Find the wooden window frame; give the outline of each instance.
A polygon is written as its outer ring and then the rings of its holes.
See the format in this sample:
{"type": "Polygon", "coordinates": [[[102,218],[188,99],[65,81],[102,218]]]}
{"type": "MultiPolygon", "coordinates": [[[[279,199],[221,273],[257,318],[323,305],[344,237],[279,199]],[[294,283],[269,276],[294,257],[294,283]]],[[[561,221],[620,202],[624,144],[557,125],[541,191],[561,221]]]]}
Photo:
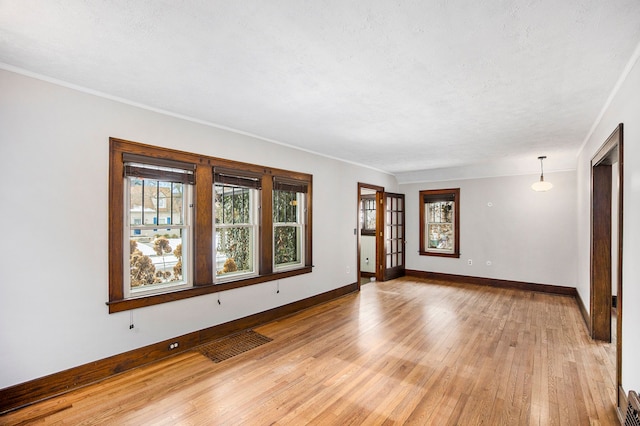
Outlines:
{"type": "MultiPolygon", "coordinates": [[[[274,186],[273,191],[275,200],[275,191],[282,191],[296,193],[296,200],[301,197],[301,206],[296,209],[295,221],[280,221],[275,218],[276,213],[272,210],[272,224],[274,236],[273,245],[274,254],[273,259],[273,265],[274,271],[284,271],[297,268],[304,263],[304,256],[306,248],[306,219],[305,212],[307,211],[306,202],[307,185],[302,182],[290,182],[284,183],[277,178],[274,178],[274,186]],[[299,238],[297,241],[301,254],[299,262],[292,263],[276,264],[276,229],[279,227],[294,227],[299,230],[299,238]]],[[[271,205],[274,206],[275,202],[271,205]]]]}
{"type": "Polygon", "coordinates": [[[110,137],[109,172],[109,300],[107,304],[110,313],[119,312],[261,283],[312,272],[312,175],[229,160],[133,142],[110,137]],[[124,297],[124,274],[126,265],[123,254],[125,220],[124,213],[124,155],[128,156],[135,155],[150,158],[160,164],[164,160],[194,165],[195,183],[193,189],[193,240],[192,244],[193,286],[188,288],[128,298],[124,297]],[[214,168],[249,172],[261,179],[262,187],[260,206],[258,245],[258,276],[215,284],[215,250],[213,239],[214,231],[213,202],[214,168]],[[274,177],[302,182],[306,185],[306,218],[304,260],[299,268],[278,272],[274,271],[272,258],[273,254],[272,198],[274,177]]]}
{"type": "Polygon", "coordinates": [[[451,189],[421,190],[419,194],[419,213],[420,219],[419,230],[420,234],[419,255],[455,258],[460,258],[460,188],[453,188],[451,189]],[[439,199],[451,198],[455,205],[454,212],[454,249],[453,253],[448,253],[429,251],[426,246],[425,242],[426,224],[426,216],[427,214],[425,206],[429,200],[437,201],[439,199]]]}
{"type": "Polygon", "coordinates": [[[218,283],[226,282],[248,277],[256,276],[258,269],[258,247],[259,227],[258,223],[259,217],[259,188],[243,186],[234,186],[224,182],[218,181],[214,179],[214,187],[222,187],[223,194],[222,199],[222,209],[224,209],[224,201],[225,189],[231,189],[232,193],[239,189],[241,191],[246,191],[248,202],[247,214],[248,218],[247,222],[237,222],[232,218],[230,222],[226,221],[218,223],[216,218],[215,222],[216,230],[216,237],[218,234],[218,230],[229,229],[248,229],[251,235],[251,263],[252,267],[250,271],[241,270],[227,273],[219,273],[217,262],[217,248],[219,241],[214,242],[215,247],[214,256],[216,256],[215,267],[216,271],[215,280],[218,283]]]}

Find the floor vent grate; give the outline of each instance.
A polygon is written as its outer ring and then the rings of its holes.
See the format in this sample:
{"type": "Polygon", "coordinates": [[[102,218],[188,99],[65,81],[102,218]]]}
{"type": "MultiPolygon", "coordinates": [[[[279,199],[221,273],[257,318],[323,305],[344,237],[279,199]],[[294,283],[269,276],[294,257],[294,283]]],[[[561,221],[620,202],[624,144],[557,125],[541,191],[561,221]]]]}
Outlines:
{"type": "Polygon", "coordinates": [[[628,397],[627,411],[626,409],[624,426],[640,426],[640,414],[639,416],[640,408],[640,402],[637,393],[634,391],[630,391],[628,397]]]}
{"type": "Polygon", "coordinates": [[[199,347],[198,351],[217,363],[260,346],[273,340],[272,339],[252,330],[248,330],[243,332],[227,337],[199,347]]]}

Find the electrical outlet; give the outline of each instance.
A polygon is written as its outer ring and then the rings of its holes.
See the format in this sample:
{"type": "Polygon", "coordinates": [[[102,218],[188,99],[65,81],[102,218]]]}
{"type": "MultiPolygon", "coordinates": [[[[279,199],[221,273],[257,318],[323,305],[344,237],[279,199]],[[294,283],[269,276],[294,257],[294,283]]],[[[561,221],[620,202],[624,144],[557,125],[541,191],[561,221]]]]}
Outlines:
{"type": "Polygon", "coordinates": [[[468,265],[471,266],[472,266],[473,262],[472,259],[468,259],[468,265]]]}

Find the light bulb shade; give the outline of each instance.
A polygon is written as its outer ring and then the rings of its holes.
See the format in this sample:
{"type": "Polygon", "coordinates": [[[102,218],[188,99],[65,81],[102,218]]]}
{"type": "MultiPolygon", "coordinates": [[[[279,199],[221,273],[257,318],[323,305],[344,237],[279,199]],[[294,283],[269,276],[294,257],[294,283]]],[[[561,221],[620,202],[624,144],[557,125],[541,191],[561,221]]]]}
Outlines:
{"type": "Polygon", "coordinates": [[[547,191],[551,189],[553,187],[552,183],[545,181],[541,178],[541,180],[536,182],[531,185],[531,187],[534,191],[541,192],[547,191]]]}
{"type": "Polygon", "coordinates": [[[544,179],[543,160],[547,158],[546,156],[539,156],[541,171],[540,180],[532,184],[531,187],[534,191],[541,192],[547,191],[551,189],[553,186],[550,182],[546,182],[544,179]]]}

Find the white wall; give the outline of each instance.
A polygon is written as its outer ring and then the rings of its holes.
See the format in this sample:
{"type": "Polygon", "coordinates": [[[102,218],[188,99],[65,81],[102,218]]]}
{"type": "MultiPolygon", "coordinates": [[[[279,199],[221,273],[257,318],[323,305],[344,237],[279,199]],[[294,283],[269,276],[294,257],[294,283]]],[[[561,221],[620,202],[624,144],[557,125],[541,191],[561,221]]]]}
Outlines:
{"type": "Polygon", "coordinates": [[[360,269],[362,272],[375,273],[376,255],[376,240],[375,236],[365,235],[361,236],[360,257],[360,269]]]}
{"type": "Polygon", "coordinates": [[[623,167],[623,273],[622,277],[623,285],[622,304],[623,308],[622,331],[622,384],[625,390],[640,390],[640,366],[636,361],[640,352],[640,343],[637,326],[640,322],[640,261],[640,220],[640,139],[640,65],[635,54],[636,61],[590,136],[578,158],[578,282],[577,289],[582,299],[589,309],[590,291],[589,275],[590,271],[590,160],[620,122],[624,125],[623,136],[624,140],[623,167]]]}
{"type": "Polygon", "coordinates": [[[398,190],[395,178],[386,174],[267,142],[247,136],[145,110],[42,81],[0,70],[0,188],[2,235],[0,252],[0,389],[5,387],[289,303],[356,282],[357,242],[353,231],[357,226],[358,181],[398,190]],[[280,293],[276,294],[276,281],[223,292],[218,306],[216,294],[197,297],[110,315],[105,304],[108,299],[108,140],[110,136],[202,154],[313,174],[313,273],[281,280],[280,293]],[[131,315],[136,328],[128,330],[131,315]]]}
{"type": "Polygon", "coordinates": [[[400,191],[406,194],[407,244],[406,268],[417,270],[572,287],[576,286],[576,191],[575,172],[545,173],[545,179],[553,183],[554,187],[551,191],[538,193],[530,188],[531,184],[539,179],[539,175],[512,176],[451,181],[407,184],[400,185],[400,191]],[[444,189],[460,187],[460,250],[462,256],[458,259],[419,255],[419,190],[444,189]],[[467,265],[470,258],[473,265],[467,265]]]}

